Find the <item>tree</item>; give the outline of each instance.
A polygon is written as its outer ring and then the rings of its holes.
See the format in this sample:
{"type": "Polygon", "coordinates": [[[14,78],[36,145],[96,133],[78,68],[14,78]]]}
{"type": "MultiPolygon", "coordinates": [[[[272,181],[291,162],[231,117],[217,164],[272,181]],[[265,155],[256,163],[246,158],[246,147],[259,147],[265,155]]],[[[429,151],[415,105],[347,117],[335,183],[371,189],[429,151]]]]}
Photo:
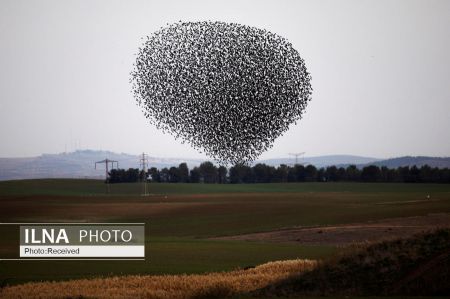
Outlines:
{"type": "Polygon", "coordinates": [[[382,166],[380,169],[380,173],[381,181],[384,182],[389,182],[389,170],[386,166],[382,166]]]}
{"type": "Polygon", "coordinates": [[[409,177],[408,182],[420,182],[420,169],[415,165],[413,165],[410,169],[409,173],[409,177]]]}
{"type": "Polygon", "coordinates": [[[177,183],[180,182],[180,177],[179,168],[175,167],[171,167],[169,170],[169,182],[173,183],[177,183]]]}
{"type": "MultiPolygon", "coordinates": [[[[188,182],[196,183],[200,182],[211,183],[265,183],[274,182],[331,181],[353,181],[376,182],[411,182],[450,183],[450,169],[446,168],[440,169],[436,167],[432,168],[426,164],[421,167],[413,166],[399,167],[395,169],[384,166],[380,167],[373,165],[365,167],[361,170],[354,165],[350,165],[346,168],[333,166],[317,169],[312,165],[305,166],[298,164],[292,167],[285,165],[281,165],[276,168],[265,164],[259,163],[252,167],[245,164],[237,164],[228,170],[225,166],[216,167],[212,162],[205,162],[189,171],[186,163],[181,163],[178,167],[164,168],[160,170],[154,167],[150,168],[146,174],[151,177],[153,182],[188,182]]],[[[135,182],[142,180],[144,173],[138,169],[132,168],[127,170],[121,169],[112,169],[109,173],[108,179],[109,183],[135,182]]]]}
{"type": "Polygon", "coordinates": [[[336,166],[328,166],[325,171],[325,175],[327,179],[327,181],[337,181],[338,179],[338,170],[336,166]]]}
{"type": "Polygon", "coordinates": [[[254,178],[251,167],[248,166],[244,164],[236,164],[236,165],[230,168],[230,176],[229,174],[230,183],[252,183],[255,181],[254,178]]]}
{"type": "Polygon", "coordinates": [[[323,167],[321,168],[317,171],[317,181],[324,182],[328,181],[327,180],[326,173],[325,174],[325,170],[323,167]]]}
{"type": "Polygon", "coordinates": [[[201,177],[200,171],[198,167],[194,167],[191,171],[190,169],[190,174],[189,181],[192,183],[199,183],[200,181],[200,175],[201,177]]]}
{"type": "Polygon", "coordinates": [[[138,168],[129,168],[127,172],[126,173],[126,182],[138,182],[140,178],[140,172],[138,168]]]}
{"type": "Polygon", "coordinates": [[[180,165],[179,163],[178,169],[179,181],[185,183],[189,181],[189,170],[186,163],[181,163],[180,165]]]}
{"type": "Polygon", "coordinates": [[[317,169],[314,165],[307,165],[305,169],[305,181],[312,182],[312,181],[316,181],[317,179],[318,174],[317,169]]]}
{"type": "Polygon", "coordinates": [[[218,182],[222,184],[227,182],[227,177],[228,169],[226,167],[222,166],[221,165],[218,169],[218,182]]]}
{"type": "Polygon", "coordinates": [[[293,167],[293,171],[295,175],[295,181],[300,182],[304,182],[306,179],[307,174],[306,170],[304,166],[299,164],[297,164],[293,167]]]}
{"type": "Polygon", "coordinates": [[[398,170],[398,173],[399,181],[403,182],[407,182],[409,179],[409,166],[404,166],[406,167],[398,167],[397,172],[398,170]]]}
{"type": "Polygon", "coordinates": [[[433,171],[431,167],[427,165],[423,165],[420,170],[420,181],[424,182],[428,182],[432,181],[431,179],[433,171]]]}
{"type": "Polygon", "coordinates": [[[357,165],[349,165],[346,169],[346,179],[349,181],[358,181],[360,180],[361,172],[356,166],[357,165]]]}
{"type": "Polygon", "coordinates": [[[163,168],[162,170],[161,168],[160,174],[161,182],[169,182],[170,180],[170,173],[168,168],[163,168]]]}
{"type": "Polygon", "coordinates": [[[111,183],[117,183],[124,182],[125,178],[125,170],[123,169],[112,169],[109,173],[109,177],[108,182],[111,183]]]}
{"type": "Polygon", "coordinates": [[[289,167],[288,165],[288,170],[287,181],[290,182],[296,182],[297,180],[296,172],[295,170],[295,166],[299,165],[297,164],[293,167],[289,167]]]}
{"type": "Polygon", "coordinates": [[[274,178],[273,176],[275,182],[287,182],[288,174],[288,169],[287,165],[283,164],[282,164],[277,168],[276,169],[274,174],[274,178]]]}
{"type": "Polygon", "coordinates": [[[253,168],[253,172],[256,184],[257,183],[266,183],[270,182],[271,178],[271,167],[265,164],[257,163],[253,168]]]}
{"type": "Polygon", "coordinates": [[[445,169],[440,169],[438,170],[439,174],[439,181],[437,182],[444,183],[450,183],[450,169],[448,168],[443,168],[445,169]]]}
{"type": "Polygon", "coordinates": [[[155,182],[161,182],[160,171],[155,167],[151,167],[148,171],[148,172],[150,176],[152,181],[155,182]]]}
{"type": "Polygon", "coordinates": [[[200,164],[199,168],[201,177],[202,178],[204,183],[216,183],[218,179],[218,174],[217,169],[212,162],[207,161],[200,164]]]}
{"type": "Polygon", "coordinates": [[[361,174],[361,180],[365,182],[376,182],[380,181],[381,177],[381,173],[380,169],[377,166],[373,165],[369,165],[371,166],[364,167],[361,174]]]}
{"type": "Polygon", "coordinates": [[[341,167],[337,169],[337,176],[336,180],[338,181],[342,181],[346,180],[346,172],[345,168],[341,167]]]}

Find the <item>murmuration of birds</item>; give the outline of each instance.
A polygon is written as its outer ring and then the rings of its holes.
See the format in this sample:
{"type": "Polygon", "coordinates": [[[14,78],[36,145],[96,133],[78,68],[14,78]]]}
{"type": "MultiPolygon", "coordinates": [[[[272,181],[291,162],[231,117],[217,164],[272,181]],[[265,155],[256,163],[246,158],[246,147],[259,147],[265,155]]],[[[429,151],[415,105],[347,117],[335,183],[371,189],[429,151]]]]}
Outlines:
{"type": "Polygon", "coordinates": [[[311,78],[300,55],[286,39],[267,30],[234,23],[214,22],[180,22],[162,28],[145,39],[143,45],[139,50],[131,77],[132,88],[135,99],[150,122],[158,128],[204,153],[222,165],[250,163],[271,147],[276,139],[301,119],[312,93],[311,78]]]}

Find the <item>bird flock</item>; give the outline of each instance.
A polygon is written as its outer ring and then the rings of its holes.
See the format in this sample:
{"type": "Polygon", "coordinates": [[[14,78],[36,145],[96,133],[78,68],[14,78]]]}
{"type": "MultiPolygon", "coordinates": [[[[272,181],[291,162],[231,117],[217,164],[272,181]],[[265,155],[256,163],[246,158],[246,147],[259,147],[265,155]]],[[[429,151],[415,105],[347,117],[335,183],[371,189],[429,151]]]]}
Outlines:
{"type": "Polygon", "coordinates": [[[312,93],[311,78],[300,55],[286,39],[263,29],[232,23],[203,21],[205,22],[179,22],[162,28],[146,38],[138,53],[131,76],[132,88],[135,99],[147,118],[158,128],[202,151],[221,164],[249,163],[273,145],[274,140],[288,130],[289,125],[300,120],[312,93]]]}

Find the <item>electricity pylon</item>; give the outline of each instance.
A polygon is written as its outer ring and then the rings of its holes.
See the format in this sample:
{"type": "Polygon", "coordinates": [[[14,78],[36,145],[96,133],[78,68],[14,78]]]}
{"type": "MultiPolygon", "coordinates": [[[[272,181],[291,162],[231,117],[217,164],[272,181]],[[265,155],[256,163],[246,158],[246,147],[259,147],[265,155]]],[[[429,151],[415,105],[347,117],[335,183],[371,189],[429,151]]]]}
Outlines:
{"type": "Polygon", "coordinates": [[[95,169],[97,169],[97,164],[105,164],[105,178],[107,193],[110,193],[109,182],[109,165],[111,162],[111,169],[114,169],[114,163],[116,163],[116,168],[118,168],[118,161],[112,160],[106,158],[105,160],[95,162],[95,169]]]}
{"type": "Polygon", "coordinates": [[[142,180],[143,184],[142,191],[142,196],[146,196],[148,195],[147,184],[147,176],[148,162],[148,158],[146,154],[144,153],[142,153],[140,160],[140,165],[142,168],[143,176],[142,180]]]}
{"type": "Polygon", "coordinates": [[[295,164],[293,165],[297,165],[298,163],[298,158],[299,156],[303,156],[305,153],[306,152],[302,152],[300,153],[290,153],[287,155],[295,156],[295,164]]]}

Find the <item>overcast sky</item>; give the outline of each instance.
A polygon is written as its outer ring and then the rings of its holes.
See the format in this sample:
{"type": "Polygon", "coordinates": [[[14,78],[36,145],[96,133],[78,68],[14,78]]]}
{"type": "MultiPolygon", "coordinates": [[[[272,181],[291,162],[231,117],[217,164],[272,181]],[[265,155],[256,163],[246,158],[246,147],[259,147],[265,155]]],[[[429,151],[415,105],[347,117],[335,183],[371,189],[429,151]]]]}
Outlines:
{"type": "Polygon", "coordinates": [[[352,154],[384,158],[405,155],[450,156],[450,1],[316,1],[229,1],[35,1],[1,0],[0,6],[0,157],[27,156],[89,148],[131,153],[147,152],[152,156],[204,158],[197,151],[150,125],[136,104],[131,92],[130,74],[141,39],[168,23],[206,20],[232,22],[263,28],[287,38],[299,52],[312,76],[313,95],[303,119],[275,142],[274,147],[263,154],[262,158],[282,157],[291,152],[306,152],[306,156],[330,154],[352,154]]]}

